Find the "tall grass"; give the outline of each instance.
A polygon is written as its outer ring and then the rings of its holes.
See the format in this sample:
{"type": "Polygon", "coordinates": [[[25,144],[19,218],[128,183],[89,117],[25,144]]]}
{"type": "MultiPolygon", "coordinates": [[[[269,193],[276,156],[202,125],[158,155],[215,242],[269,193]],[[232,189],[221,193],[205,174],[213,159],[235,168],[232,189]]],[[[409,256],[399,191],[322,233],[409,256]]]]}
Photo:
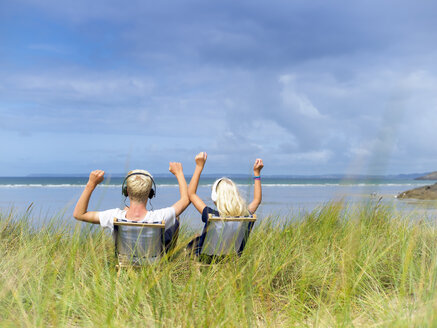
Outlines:
{"type": "Polygon", "coordinates": [[[163,259],[160,263],[140,269],[127,269],[116,275],[113,240],[99,229],[76,229],[73,233],[61,225],[52,224],[36,231],[32,227],[32,222],[27,216],[17,219],[12,213],[0,214],[0,327],[95,326],[123,327],[140,326],[189,327],[193,326],[236,327],[244,326],[391,327],[437,326],[437,232],[436,227],[425,222],[396,216],[392,211],[377,204],[351,207],[340,203],[330,203],[311,213],[292,218],[285,224],[278,226],[266,220],[253,231],[241,258],[232,258],[217,264],[205,265],[190,257],[183,249],[191,234],[183,231],[179,237],[178,248],[171,258],[163,259]]]}

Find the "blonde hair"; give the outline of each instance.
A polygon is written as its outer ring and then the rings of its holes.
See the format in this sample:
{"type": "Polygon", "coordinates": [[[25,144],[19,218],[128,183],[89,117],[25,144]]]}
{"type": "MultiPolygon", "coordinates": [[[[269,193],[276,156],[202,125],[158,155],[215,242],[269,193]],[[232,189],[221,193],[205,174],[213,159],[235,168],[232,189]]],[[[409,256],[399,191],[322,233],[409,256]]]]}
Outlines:
{"type": "Polygon", "coordinates": [[[134,175],[130,177],[126,180],[127,191],[130,199],[131,200],[139,202],[143,202],[147,200],[149,194],[152,187],[152,182],[151,175],[148,171],[144,170],[140,170],[136,169],[129,172],[128,171],[128,175],[134,173],[141,173],[145,174],[150,175],[150,177],[143,175],[134,175]]]}
{"type": "Polygon", "coordinates": [[[216,203],[217,209],[221,216],[245,216],[249,215],[246,203],[241,196],[234,182],[227,178],[222,178],[216,187],[217,198],[216,203]]]}

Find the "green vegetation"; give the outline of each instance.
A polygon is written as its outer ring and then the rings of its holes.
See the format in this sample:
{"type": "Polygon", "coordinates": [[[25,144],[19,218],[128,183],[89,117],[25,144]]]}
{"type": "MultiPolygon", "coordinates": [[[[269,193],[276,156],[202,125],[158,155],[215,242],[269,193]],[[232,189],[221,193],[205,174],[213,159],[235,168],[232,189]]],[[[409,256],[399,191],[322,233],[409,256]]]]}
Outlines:
{"type": "MultiPolygon", "coordinates": [[[[342,327],[432,327],[437,325],[437,227],[425,222],[398,217],[390,209],[377,205],[347,207],[342,204],[328,204],[310,214],[290,218],[290,223],[280,226],[265,222],[255,229],[241,258],[233,258],[218,264],[206,265],[190,258],[181,246],[170,259],[142,269],[125,269],[117,276],[112,239],[97,228],[80,231],[79,226],[74,233],[54,223],[36,231],[32,228],[32,220],[26,217],[15,220],[12,214],[0,215],[0,327],[95,326],[129,327],[138,326],[191,327],[291,326],[342,327]]],[[[182,232],[177,245],[184,245],[190,237],[190,233],[182,232]]]]}

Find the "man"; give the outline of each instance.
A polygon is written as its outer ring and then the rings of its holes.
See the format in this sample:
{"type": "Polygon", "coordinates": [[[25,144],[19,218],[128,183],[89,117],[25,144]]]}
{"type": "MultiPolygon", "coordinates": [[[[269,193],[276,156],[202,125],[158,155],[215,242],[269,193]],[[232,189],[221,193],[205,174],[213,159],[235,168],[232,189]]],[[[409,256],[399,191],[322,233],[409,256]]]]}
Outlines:
{"type": "Polygon", "coordinates": [[[170,207],[165,208],[153,211],[148,211],[146,207],[148,199],[154,197],[155,191],[151,186],[154,185],[153,177],[146,170],[135,170],[129,172],[123,183],[122,192],[130,199],[130,206],[122,210],[118,208],[102,211],[87,211],[90,198],[94,190],[104,179],[104,171],[100,170],[96,170],[91,172],[86,186],[75,207],[73,216],[78,220],[101,225],[102,227],[107,228],[112,232],[114,231],[114,226],[113,222],[114,218],[121,219],[126,219],[131,221],[150,222],[160,222],[165,221],[165,239],[166,249],[170,244],[174,245],[173,238],[176,238],[179,226],[179,221],[177,217],[185,210],[190,203],[188,195],[187,186],[181,163],[171,162],[169,165],[169,171],[174,174],[178,181],[180,194],[180,199],[170,207]]]}

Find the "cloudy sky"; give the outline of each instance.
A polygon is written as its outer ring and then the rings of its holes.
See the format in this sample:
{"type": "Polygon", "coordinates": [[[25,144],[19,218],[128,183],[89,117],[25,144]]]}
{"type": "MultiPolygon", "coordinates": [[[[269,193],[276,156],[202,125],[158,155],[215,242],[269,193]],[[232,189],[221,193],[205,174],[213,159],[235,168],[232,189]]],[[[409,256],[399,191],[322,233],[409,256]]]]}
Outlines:
{"type": "Polygon", "coordinates": [[[254,158],[263,157],[266,166],[264,174],[386,173],[424,172],[437,170],[436,146],[437,132],[437,76],[436,3],[431,1],[373,0],[359,1],[256,0],[106,1],[13,0],[0,2],[0,177],[41,173],[85,173],[97,167],[116,174],[138,166],[156,173],[166,172],[168,161],[182,161],[187,174],[192,174],[194,154],[205,149],[209,155],[206,173],[249,173],[254,158]]]}

